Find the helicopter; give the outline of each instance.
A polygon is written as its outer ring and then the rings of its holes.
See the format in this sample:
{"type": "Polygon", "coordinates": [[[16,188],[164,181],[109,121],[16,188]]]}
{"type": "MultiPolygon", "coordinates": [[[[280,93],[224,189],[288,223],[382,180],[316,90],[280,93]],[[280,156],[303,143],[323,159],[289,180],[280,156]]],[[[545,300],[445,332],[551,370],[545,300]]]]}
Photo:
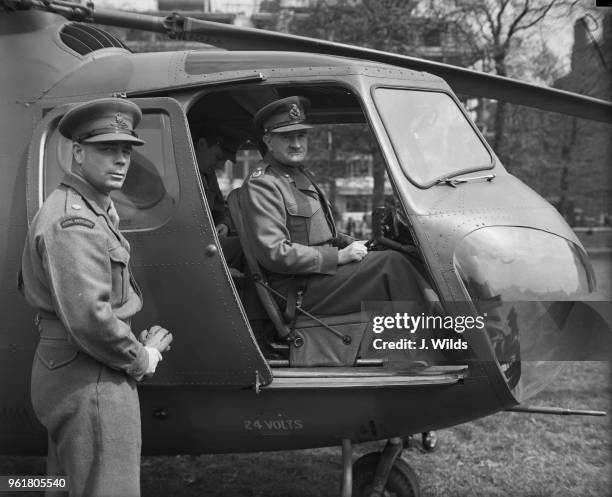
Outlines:
{"type": "MultiPolygon", "coordinates": [[[[152,322],[161,323],[175,334],[173,349],[156,375],[139,386],[144,454],[187,454],[284,450],[343,445],[342,497],[380,495],[386,489],[404,497],[420,493],[415,473],[401,456],[402,438],[474,420],[504,410],[558,413],[569,411],[528,407],[522,403],[550,383],[560,369],[559,360],[609,357],[609,326],[604,312],[593,298],[595,278],[584,247],[555,208],[505,169],[454,93],[458,91],[608,123],[612,121],[612,103],[429,61],[314,39],[215,23],[174,14],[166,17],[100,9],[64,1],[0,0],[0,56],[8,70],[0,74],[1,102],[0,162],[3,192],[0,202],[1,294],[0,375],[3,414],[0,424],[0,446],[4,454],[43,455],[47,439],[31,408],[29,398],[30,365],[35,347],[34,314],[17,291],[16,275],[29,222],[68,169],[71,145],[57,130],[59,119],[76,104],[101,97],[118,96],[137,102],[144,115],[138,131],[147,144],[135,152],[124,189],[114,197],[124,233],[132,247],[132,268],[146,303],[132,325],[137,330],[152,322]],[[374,242],[381,249],[402,251],[416,261],[430,308],[453,321],[453,329],[424,332],[444,350],[402,350],[406,335],[394,327],[378,333],[367,319],[393,317],[385,303],[373,303],[358,336],[346,338],[342,319],[323,322],[316,316],[301,315],[301,326],[286,323],[255,261],[249,261],[256,305],[248,303],[248,282],[231,274],[204,195],[189,127],[202,118],[233,130],[261,152],[261,138],[251,122],[256,111],[274,99],[300,94],[311,101],[310,120],[319,129],[356,129],[370,134],[377,144],[396,206],[373,212],[374,242]],[[206,42],[225,49],[134,54],[98,24],[139,29],[206,42]],[[311,363],[299,354],[307,349],[309,326],[331,341],[340,329],[343,358],[311,363]],[[386,448],[352,463],[352,444],[387,439],[386,448]],[[459,317],[476,319],[488,314],[489,326],[456,331],[459,317]]],[[[427,316],[409,301],[400,312],[427,316]]],[[[240,224],[240,206],[232,201],[232,214],[240,224]]]]}

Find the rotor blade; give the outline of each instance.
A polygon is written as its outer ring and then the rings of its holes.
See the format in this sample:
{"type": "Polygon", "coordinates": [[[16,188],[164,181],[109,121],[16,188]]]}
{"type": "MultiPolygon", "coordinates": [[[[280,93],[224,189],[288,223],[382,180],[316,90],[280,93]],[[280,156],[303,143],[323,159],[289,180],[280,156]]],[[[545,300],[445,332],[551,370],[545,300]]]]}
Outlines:
{"type": "Polygon", "coordinates": [[[95,9],[91,14],[91,19],[78,18],[77,20],[93,22],[98,24],[114,26],[130,29],[136,29],[167,34],[171,31],[171,27],[168,23],[170,19],[154,15],[120,11],[111,9],[95,9]]]}
{"type": "Polygon", "coordinates": [[[166,33],[173,37],[198,41],[230,50],[256,50],[309,52],[368,60],[434,74],[446,80],[455,92],[467,95],[495,99],[540,109],[608,123],[612,123],[612,106],[611,102],[557,89],[532,84],[509,78],[493,75],[451,65],[362,47],[283,33],[231,25],[185,17],[176,14],[167,17],[123,12],[109,9],[96,9],[88,19],[78,20],[166,33]]]}
{"type": "Polygon", "coordinates": [[[612,122],[612,103],[586,96],[536,85],[504,77],[479,72],[447,64],[339,43],[282,33],[223,24],[208,21],[185,18],[183,29],[185,39],[200,41],[231,50],[258,50],[310,52],[370,60],[434,74],[446,80],[457,93],[502,100],[517,104],[604,122],[612,122]]]}
{"type": "Polygon", "coordinates": [[[598,416],[605,416],[607,415],[606,411],[586,410],[580,410],[552,407],[525,406],[521,405],[519,405],[506,409],[506,411],[529,413],[549,414],[560,415],[575,415],[598,416]]]}

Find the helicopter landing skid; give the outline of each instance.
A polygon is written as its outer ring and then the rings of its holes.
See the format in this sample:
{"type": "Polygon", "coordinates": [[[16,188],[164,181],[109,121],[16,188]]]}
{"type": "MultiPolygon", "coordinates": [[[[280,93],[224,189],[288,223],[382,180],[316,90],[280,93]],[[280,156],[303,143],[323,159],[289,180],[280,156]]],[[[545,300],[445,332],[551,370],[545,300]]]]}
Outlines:
{"type": "Polygon", "coordinates": [[[383,451],[368,453],[357,460],[355,464],[351,464],[352,456],[352,445],[350,439],[342,440],[343,476],[343,480],[341,492],[341,497],[383,497],[387,495],[386,490],[398,497],[419,497],[420,493],[419,484],[415,473],[405,460],[400,457],[403,447],[403,442],[400,437],[389,438],[383,451]]]}

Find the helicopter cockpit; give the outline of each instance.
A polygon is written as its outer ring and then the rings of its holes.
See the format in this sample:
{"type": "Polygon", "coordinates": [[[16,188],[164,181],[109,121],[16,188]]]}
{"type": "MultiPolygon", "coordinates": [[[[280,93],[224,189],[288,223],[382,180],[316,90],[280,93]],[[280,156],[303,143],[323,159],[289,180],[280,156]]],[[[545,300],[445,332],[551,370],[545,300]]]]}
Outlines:
{"type": "MultiPolygon", "coordinates": [[[[252,112],[270,101],[292,95],[306,96],[310,101],[309,122],[314,126],[309,132],[309,153],[306,164],[314,173],[329,195],[339,229],[358,239],[369,239],[370,250],[397,250],[404,253],[418,269],[418,280],[404,283],[421,287],[433,300],[437,300],[426,270],[412,239],[399,197],[394,193],[377,140],[368,122],[356,93],[347,87],[332,83],[320,84],[306,85],[275,85],[212,91],[200,97],[191,107],[187,115],[191,124],[204,119],[211,126],[247,137],[242,146],[241,159],[223,179],[234,226],[232,234],[240,237],[246,261],[246,278],[234,280],[260,347],[270,364],[278,366],[379,366],[390,362],[422,368],[443,361],[444,357],[434,351],[418,353],[398,349],[377,351],[378,346],[387,341],[375,338],[371,323],[373,309],[365,309],[368,305],[376,307],[390,303],[365,303],[360,314],[330,317],[314,316],[298,308],[296,316],[289,317],[286,302],[267,284],[266,271],[251,257],[249,243],[244,239],[241,209],[237,200],[237,189],[256,167],[264,152],[261,136],[252,123],[252,112]]],[[[426,311],[429,304],[405,303],[416,314],[426,311]]]]}
{"type": "MultiPolygon", "coordinates": [[[[441,185],[457,186],[463,181],[490,182],[497,175],[503,174],[495,157],[457,102],[447,92],[378,84],[364,91],[330,82],[311,84],[280,84],[211,92],[203,96],[192,105],[188,116],[203,112],[208,118],[238,127],[252,137],[245,145],[253,168],[263,149],[261,141],[250,121],[253,111],[272,100],[292,95],[306,96],[313,103],[310,115],[314,127],[309,136],[311,154],[309,165],[325,183],[344,230],[369,238],[373,248],[402,251],[418,268],[422,279],[410,283],[420,286],[429,299],[426,304],[405,303],[402,313],[434,318],[443,314],[433,278],[415,240],[412,215],[427,213],[419,197],[441,185]],[[396,157],[399,168],[413,188],[414,203],[397,194],[398,175],[389,175],[389,156],[396,157]],[[378,111],[378,116],[367,113],[364,100],[378,111]],[[247,113],[228,115],[228,109],[249,109],[247,113]]],[[[516,237],[516,227],[492,227],[474,232],[458,244],[453,254],[454,267],[481,317],[491,315],[486,330],[493,354],[516,398],[528,398],[542,388],[562,365],[554,360],[564,356],[555,353],[561,347],[559,335],[576,321],[578,312],[563,304],[550,304],[555,300],[581,300],[594,289],[594,281],[584,254],[574,243],[532,228],[516,237]],[[467,253],[484,250],[491,235],[494,240],[508,239],[504,248],[515,255],[511,273],[529,279],[538,278],[538,267],[549,267],[561,279],[557,286],[549,277],[546,289],[539,293],[535,283],[523,282],[519,285],[538,294],[516,295],[507,293],[513,279],[486,265],[489,257],[477,257],[478,264],[471,267],[467,253]],[[486,282],[499,286],[484,297],[473,284],[477,272],[486,282]],[[549,255],[542,255],[552,243],[555,247],[555,271],[549,255]],[[519,315],[519,326],[505,325],[511,315],[519,315]],[[503,301],[503,305],[490,305],[492,301],[503,301]],[[574,268],[567,275],[563,267],[574,268]],[[527,251],[531,257],[519,257],[527,251]]],[[[385,303],[364,303],[363,310],[369,312],[359,348],[346,364],[421,370],[433,365],[460,366],[469,362],[473,355],[465,349],[423,350],[402,350],[406,335],[395,329],[390,333],[394,340],[374,331],[373,316],[391,314],[385,303]],[[381,350],[378,346],[386,340],[398,348],[381,350]]],[[[272,365],[284,366],[290,357],[269,329],[258,342],[272,365]]],[[[451,332],[439,326],[432,330],[419,330],[418,338],[429,342],[457,337],[457,325],[451,332]]],[[[234,186],[247,176],[250,171],[242,169],[234,186]]],[[[260,320],[251,319],[254,330],[262,330],[260,320]]],[[[310,364],[289,360],[292,366],[310,364]]],[[[339,365],[319,362],[314,365],[339,365]]]]}

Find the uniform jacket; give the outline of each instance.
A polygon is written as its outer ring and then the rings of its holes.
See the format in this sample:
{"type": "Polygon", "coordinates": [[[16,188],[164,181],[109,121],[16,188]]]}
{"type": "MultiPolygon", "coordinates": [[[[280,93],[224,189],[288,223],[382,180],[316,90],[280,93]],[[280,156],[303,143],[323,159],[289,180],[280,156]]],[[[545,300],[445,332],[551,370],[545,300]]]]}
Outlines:
{"type": "Polygon", "coordinates": [[[110,367],[122,370],[137,378],[143,376],[148,364],[148,357],[144,346],[136,339],[128,323],[130,319],[142,306],[140,292],[129,272],[130,247],[127,241],[109,219],[107,211],[110,204],[110,197],[99,192],[78,176],[71,174],[65,177],[59,187],[51,193],[33,220],[28,233],[22,260],[21,289],[29,303],[40,312],[57,316],[63,324],[71,341],[77,348],[110,367]]]}
{"type": "Polygon", "coordinates": [[[319,193],[308,177],[297,167],[282,165],[268,153],[261,164],[250,176],[241,189],[241,208],[248,239],[251,244],[255,257],[264,268],[273,273],[288,274],[335,274],[338,262],[338,248],[343,248],[353,240],[345,235],[337,235],[329,204],[325,197],[319,199],[319,193]]]}
{"type": "Polygon", "coordinates": [[[219,186],[217,177],[213,169],[213,171],[201,174],[207,201],[212,214],[214,225],[223,224],[229,227],[231,226],[229,215],[224,199],[219,186]]]}

